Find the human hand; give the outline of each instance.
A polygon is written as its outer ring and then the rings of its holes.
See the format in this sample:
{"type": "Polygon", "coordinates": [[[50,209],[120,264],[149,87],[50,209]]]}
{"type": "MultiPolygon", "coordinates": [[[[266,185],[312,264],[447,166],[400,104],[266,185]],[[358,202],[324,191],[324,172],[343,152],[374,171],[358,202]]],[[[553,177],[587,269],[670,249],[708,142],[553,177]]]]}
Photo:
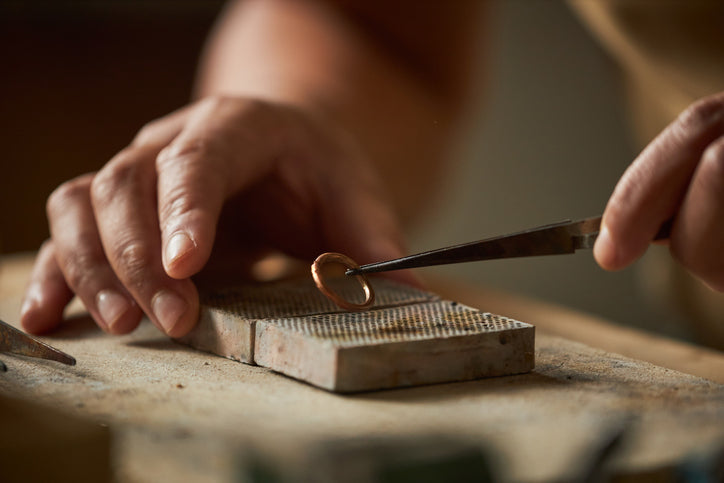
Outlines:
{"type": "Polygon", "coordinates": [[[669,247],[672,254],[680,263],[714,290],[724,291],[724,92],[701,100],[689,107],[651,143],[644,150],[627,170],[617,185],[604,213],[601,232],[594,248],[594,257],[603,268],[613,270],[624,268],[643,254],[662,224],[669,219],[673,220],[669,247]]]}
{"type": "Polygon", "coordinates": [[[131,143],[96,174],[88,174],[64,183],[50,195],[47,206],[51,237],[39,251],[21,313],[23,327],[34,334],[50,330],[59,323],[65,306],[76,293],[100,327],[113,334],[129,333],[137,326],[144,312],[160,330],[173,337],[185,335],[198,318],[198,293],[190,278],[213,263],[233,271],[242,271],[270,250],[310,260],[323,251],[341,251],[361,262],[398,257],[404,254],[398,220],[387,201],[375,170],[349,137],[313,114],[292,107],[253,100],[227,97],[206,99],[146,125],[131,143]]]}

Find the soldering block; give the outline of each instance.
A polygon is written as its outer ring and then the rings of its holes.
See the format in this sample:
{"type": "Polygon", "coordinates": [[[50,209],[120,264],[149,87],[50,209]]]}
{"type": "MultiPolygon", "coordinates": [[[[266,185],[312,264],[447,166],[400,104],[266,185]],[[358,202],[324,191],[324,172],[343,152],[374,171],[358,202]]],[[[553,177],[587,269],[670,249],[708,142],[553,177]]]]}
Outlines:
{"type": "Polygon", "coordinates": [[[368,310],[357,312],[342,311],[321,295],[311,281],[301,281],[238,287],[204,296],[199,325],[181,341],[196,348],[244,362],[257,364],[328,390],[343,393],[457,381],[530,372],[534,366],[534,326],[441,299],[436,295],[382,279],[372,279],[377,302],[368,310]]]}
{"type": "MultiPolygon", "coordinates": [[[[295,317],[306,317],[319,314],[327,314],[342,311],[321,293],[310,278],[291,281],[274,282],[238,285],[222,289],[202,290],[199,321],[189,334],[176,340],[197,349],[249,364],[254,364],[255,328],[257,321],[295,317]]],[[[436,295],[422,291],[381,278],[374,278],[370,281],[377,295],[375,302],[371,308],[376,309],[404,304],[412,304],[438,299],[436,295]]],[[[356,298],[355,287],[348,284],[332,284],[335,291],[348,300],[356,298]]]]}

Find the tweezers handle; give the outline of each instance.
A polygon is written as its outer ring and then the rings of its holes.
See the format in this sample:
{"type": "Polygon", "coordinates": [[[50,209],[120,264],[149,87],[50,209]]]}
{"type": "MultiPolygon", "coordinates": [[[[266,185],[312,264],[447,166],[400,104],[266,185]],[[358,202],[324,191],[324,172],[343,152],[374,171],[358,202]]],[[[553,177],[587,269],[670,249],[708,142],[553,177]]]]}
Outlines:
{"type": "MultiPolygon", "coordinates": [[[[598,237],[600,231],[598,229],[593,232],[587,233],[583,233],[580,235],[573,235],[573,242],[576,249],[592,249],[598,237]]],[[[663,223],[653,240],[654,241],[662,241],[670,238],[673,223],[673,219],[670,219],[663,223]]],[[[599,216],[598,221],[598,225],[600,229],[601,218],[599,216]]],[[[594,220],[593,218],[588,220],[594,220]]]]}

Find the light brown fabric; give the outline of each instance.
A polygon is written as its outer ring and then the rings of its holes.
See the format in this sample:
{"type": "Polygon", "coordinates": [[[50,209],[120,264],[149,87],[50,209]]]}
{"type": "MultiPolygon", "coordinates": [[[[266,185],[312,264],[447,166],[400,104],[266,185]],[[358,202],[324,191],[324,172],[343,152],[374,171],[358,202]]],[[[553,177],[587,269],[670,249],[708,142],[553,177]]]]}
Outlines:
{"type": "MultiPolygon", "coordinates": [[[[724,1],[717,0],[568,0],[571,5],[622,68],[636,138],[641,149],[689,105],[698,99],[724,90],[724,1]]],[[[654,299],[662,305],[673,305],[685,312],[701,342],[722,349],[724,345],[724,294],[713,292],[673,262],[665,250],[653,250],[642,265],[642,280],[654,299]]]]}
{"type": "Polygon", "coordinates": [[[724,2],[716,0],[570,0],[570,4],[621,66],[630,91],[638,138],[643,146],[690,104],[698,99],[724,90],[724,2]]]}

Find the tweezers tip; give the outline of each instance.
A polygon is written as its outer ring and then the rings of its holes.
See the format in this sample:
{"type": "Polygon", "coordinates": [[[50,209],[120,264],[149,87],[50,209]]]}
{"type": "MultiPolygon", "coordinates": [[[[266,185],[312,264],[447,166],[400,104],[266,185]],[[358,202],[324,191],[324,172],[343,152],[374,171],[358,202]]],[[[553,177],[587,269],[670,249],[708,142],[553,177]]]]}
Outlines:
{"type": "Polygon", "coordinates": [[[51,346],[45,346],[50,351],[38,356],[43,359],[50,360],[61,363],[65,365],[72,366],[76,366],[76,359],[72,356],[62,351],[51,346]]]}

